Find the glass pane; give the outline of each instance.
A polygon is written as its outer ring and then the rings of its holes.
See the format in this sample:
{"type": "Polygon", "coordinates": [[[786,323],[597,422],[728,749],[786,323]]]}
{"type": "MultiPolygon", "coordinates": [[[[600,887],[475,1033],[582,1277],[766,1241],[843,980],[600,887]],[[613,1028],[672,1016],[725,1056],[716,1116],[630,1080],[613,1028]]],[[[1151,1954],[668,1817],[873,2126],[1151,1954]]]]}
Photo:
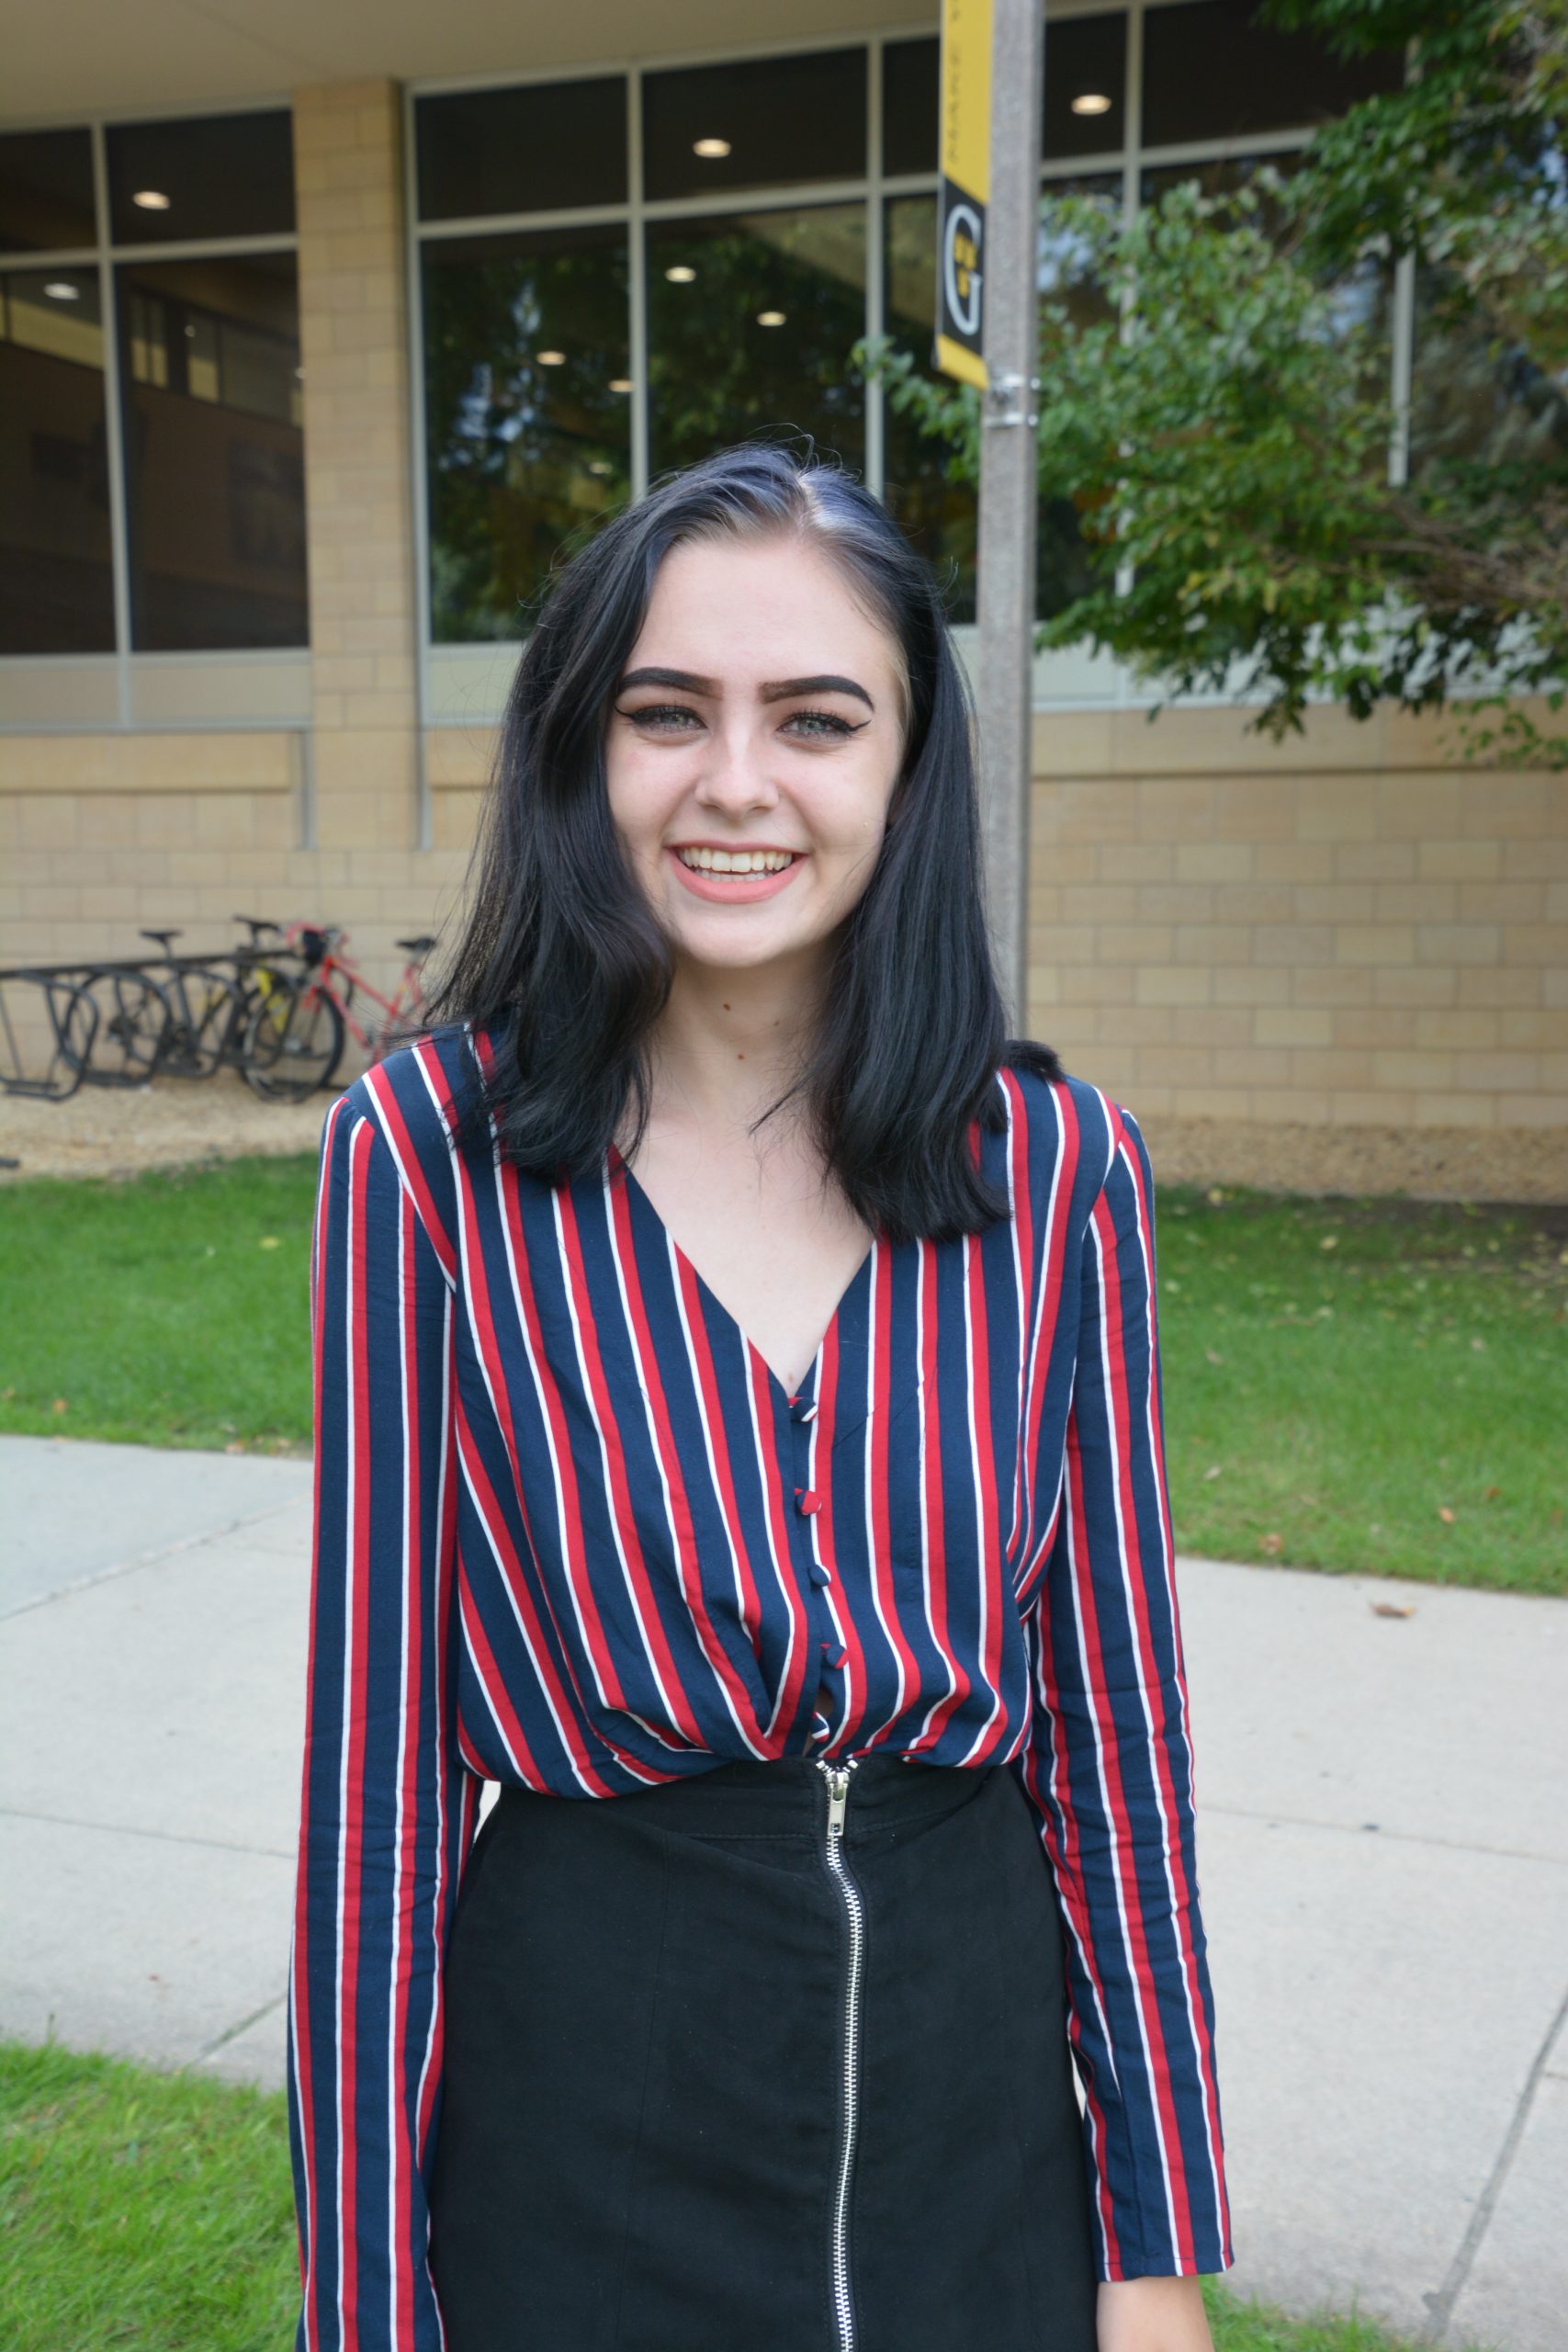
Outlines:
{"type": "Polygon", "coordinates": [[[96,243],[90,135],[86,130],[67,130],[14,133],[0,138],[0,251],[39,251],[86,246],[96,243]]]}
{"type": "Polygon", "coordinates": [[[884,51],[883,112],[883,169],[886,175],[935,172],[938,164],[940,42],[934,38],[887,44],[884,51]]]}
{"type": "Polygon", "coordinates": [[[122,266],[117,275],[123,397],[133,646],[141,650],[222,650],[301,645],[308,643],[304,494],[297,276],[291,254],[122,266]]]}
{"type": "Polygon", "coordinates": [[[114,126],[107,133],[112,236],[117,243],[140,244],[213,238],[291,233],[295,226],[291,115],[288,110],[114,126]]]}
{"type": "Polygon", "coordinates": [[[651,461],[656,470],[685,464],[750,436],[812,435],[819,451],[835,453],[858,472],[864,458],[863,388],[852,374],[847,355],[865,331],[865,220],[863,205],[854,204],[653,224],[648,229],[651,461]]]}
{"type": "Polygon", "coordinates": [[[1403,57],[1397,50],[1349,62],[1339,62],[1311,34],[1280,31],[1255,22],[1256,0],[1181,0],[1181,6],[1148,7],[1145,18],[1143,142],[1151,147],[1314,125],[1342,113],[1359,98],[1402,85],[1403,57]]]}
{"type": "Polygon", "coordinates": [[[103,377],[103,340],[96,271],[62,269],[0,277],[0,654],[113,651],[114,624],[103,377]]]}
{"type": "Polygon", "coordinates": [[[626,243],[622,228],[587,229],[425,242],[423,254],[432,618],[434,640],[457,643],[521,637],[527,624],[524,606],[540,590],[561,547],[623,503],[629,494],[630,424],[626,243]]]}
{"type": "Polygon", "coordinates": [[[1076,158],[1120,149],[1123,142],[1126,55],[1126,17],[1119,14],[1046,22],[1043,157],[1047,165],[1059,158],[1076,158]]]}
{"type": "Polygon", "coordinates": [[[626,198],[626,84],[619,76],[430,96],[415,102],[420,213],[427,220],[624,203],[626,198]]]}
{"type": "Polygon", "coordinates": [[[736,189],[858,178],[865,174],[866,58],[863,49],[845,50],[651,74],[643,82],[645,194],[651,199],[725,194],[736,189]]]}
{"type": "MultiPolygon", "coordinates": [[[[1120,149],[1123,141],[1126,30],[1124,14],[1046,22],[1043,155],[1045,164],[1120,149]]],[[[925,40],[890,44],[884,51],[884,171],[889,175],[936,171],[938,159],[939,41],[925,40]]]]}
{"type": "MultiPolygon", "coordinates": [[[[951,618],[966,623],[976,618],[976,492],[969,484],[952,481],[943,447],[920,435],[912,421],[888,408],[885,423],[886,503],[949,585],[951,618]]],[[[935,198],[912,197],[890,201],[886,207],[886,331],[929,374],[934,313],[935,198]]],[[[1089,585],[1077,506],[1068,499],[1043,501],[1037,519],[1037,613],[1043,618],[1060,610],[1089,585]]],[[[1043,213],[1037,266],[1041,296],[1065,303],[1075,323],[1086,325],[1108,316],[1107,301],[1077,246],[1053,230],[1048,207],[1043,213]]],[[[1112,207],[1120,203],[1120,180],[1109,175],[1083,175],[1054,184],[1057,192],[1091,196],[1112,207]]]]}
{"type": "Polygon", "coordinates": [[[1430,267],[1417,269],[1410,436],[1410,471],[1413,479],[1440,460],[1472,460],[1493,464],[1568,460],[1568,390],[1549,377],[1517,345],[1495,345],[1482,317],[1437,316],[1434,306],[1442,281],[1430,267]]]}

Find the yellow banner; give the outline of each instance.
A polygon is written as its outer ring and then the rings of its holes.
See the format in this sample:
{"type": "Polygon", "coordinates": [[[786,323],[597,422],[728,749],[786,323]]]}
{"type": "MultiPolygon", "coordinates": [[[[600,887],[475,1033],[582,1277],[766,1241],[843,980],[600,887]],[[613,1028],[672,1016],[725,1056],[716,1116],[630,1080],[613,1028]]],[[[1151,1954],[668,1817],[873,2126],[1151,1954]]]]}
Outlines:
{"type": "Polygon", "coordinates": [[[932,362],[940,371],[983,389],[987,381],[983,355],[986,214],[988,200],[992,64],[992,0],[942,0],[941,48],[940,157],[936,325],[932,362]]]}

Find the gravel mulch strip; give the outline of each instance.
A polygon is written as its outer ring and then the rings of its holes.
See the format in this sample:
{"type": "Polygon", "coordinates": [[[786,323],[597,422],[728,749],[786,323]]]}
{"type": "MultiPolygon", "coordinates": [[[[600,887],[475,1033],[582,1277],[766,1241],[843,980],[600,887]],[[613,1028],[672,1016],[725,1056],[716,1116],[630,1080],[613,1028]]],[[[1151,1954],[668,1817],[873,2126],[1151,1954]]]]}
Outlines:
{"type": "Polygon", "coordinates": [[[257,1097],[235,1072],[224,1070],[205,1081],[186,1083],[167,1080],[133,1089],[83,1089],[62,1103],[0,1093],[0,1183],[35,1176],[85,1176],[121,1178],[148,1169],[213,1162],[248,1155],[290,1155],[317,1150],[326,1112],[349,1078],[341,1074],[330,1087],[297,1104],[270,1103],[257,1097]]]}

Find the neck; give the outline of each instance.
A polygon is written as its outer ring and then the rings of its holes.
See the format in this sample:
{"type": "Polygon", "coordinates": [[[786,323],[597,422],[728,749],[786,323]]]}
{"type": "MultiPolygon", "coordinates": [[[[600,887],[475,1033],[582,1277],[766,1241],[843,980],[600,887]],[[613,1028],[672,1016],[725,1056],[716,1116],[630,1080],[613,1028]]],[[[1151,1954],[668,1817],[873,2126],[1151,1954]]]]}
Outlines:
{"type": "MultiPolygon", "coordinates": [[[[740,1136],[797,1076],[818,1013],[824,974],[819,957],[747,969],[720,970],[682,961],[678,966],[670,999],[651,1038],[655,1116],[709,1140],[716,1148],[740,1136]]],[[[795,1108],[782,1116],[794,1121],[795,1108]]]]}

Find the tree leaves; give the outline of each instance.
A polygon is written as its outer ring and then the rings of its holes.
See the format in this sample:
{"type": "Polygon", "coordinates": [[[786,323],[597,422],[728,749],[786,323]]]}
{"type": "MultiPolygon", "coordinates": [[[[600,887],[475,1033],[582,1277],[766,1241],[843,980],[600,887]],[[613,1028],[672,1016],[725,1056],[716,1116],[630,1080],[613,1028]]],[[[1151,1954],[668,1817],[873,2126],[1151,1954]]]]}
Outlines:
{"type": "MultiPolygon", "coordinates": [[[[1106,294],[1110,317],[1085,328],[1057,301],[1042,304],[1039,478],[1043,499],[1071,499],[1081,514],[1088,586],[1038,630],[1042,648],[1084,644],[1117,658],[1161,695],[1202,691],[1261,697],[1250,726],[1276,741],[1301,730],[1308,699],[1326,695],[1364,720],[1384,701],[1455,713],[1466,756],[1568,767],[1568,734],[1547,734],[1518,699],[1533,694],[1558,711],[1568,665],[1568,194],[1562,167],[1561,111],[1568,108],[1568,0],[1457,0],[1438,13],[1416,0],[1270,0],[1262,13],[1286,29],[1309,28],[1348,54],[1414,41],[1414,81],[1361,103],[1315,133],[1299,170],[1260,167],[1247,184],[1213,196],[1179,181],[1128,223],[1089,198],[1046,198],[1047,246],[1071,248],[1106,294]],[[1395,262],[1409,254],[1421,268],[1423,333],[1454,332],[1442,364],[1472,368],[1481,398],[1517,421],[1484,458],[1434,447],[1405,482],[1389,479],[1396,435],[1388,343],[1395,262]]],[[[882,375],[890,404],[947,447],[954,477],[978,479],[978,397],[929,381],[886,344],[857,348],[865,372],[882,375]]]]}

